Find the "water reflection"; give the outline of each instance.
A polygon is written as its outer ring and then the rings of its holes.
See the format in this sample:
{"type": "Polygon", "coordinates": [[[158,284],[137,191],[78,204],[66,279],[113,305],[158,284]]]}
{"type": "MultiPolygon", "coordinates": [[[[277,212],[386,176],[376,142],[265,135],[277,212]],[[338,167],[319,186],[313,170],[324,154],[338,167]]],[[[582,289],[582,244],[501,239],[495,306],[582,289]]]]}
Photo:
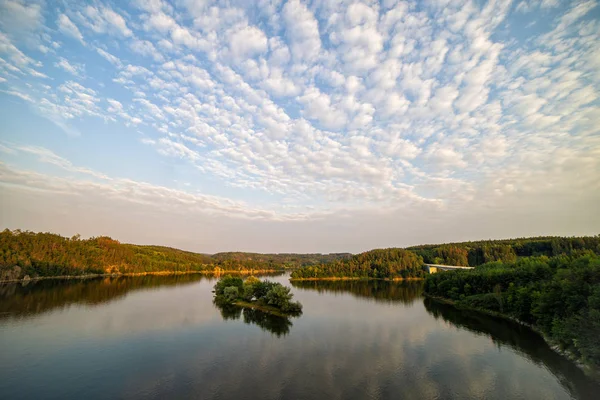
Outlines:
{"type": "Polygon", "coordinates": [[[423,284],[419,281],[406,281],[396,282],[372,280],[355,280],[323,281],[293,281],[292,279],[291,283],[293,287],[301,289],[315,290],[319,292],[349,293],[357,297],[373,300],[377,302],[396,303],[411,304],[416,300],[420,298],[423,290],[423,284]]]}
{"type": "MultiPolygon", "coordinates": [[[[281,317],[255,309],[239,306],[225,302],[221,302],[215,299],[213,303],[220,312],[224,320],[235,320],[240,319],[243,315],[243,321],[247,324],[253,324],[258,326],[263,330],[271,333],[278,337],[287,335],[293,325],[289,317],[281,317]]],[[[294,316],[296,317],[302,315],[300,314],[294,316]]]]}
{"type": "MultiPolygon", "coordinates": [[[[23,318],[0,319],[0,339],[3,361],[0,365],[0,392],[3,398],[85,398],[89,400],[110,398],[145,399],[150,398],[255,399],[410,399],[547,399],[594,398],[600,388],[567,361],[553,352],[531,331],[504,321],[422,300],[420,282],[294,282],[294,297],[304,305],[304,315],[297,319],[282,319],[259,311],[237,307],[216,307],[212,304],[214,277],[188,276],[125,278],[112,279],[110,285],[102,281],[36,282],[33,287],[1,286],[0,308],[23,318]],[[19,299],[11,299],[8,290],[19,299]]],[[[288,276],[281,276],[273,280],[287,285],[288,276]]]]}
{"type": "Polygon", "coordinates": [[[482,335],[490,337],[497,347],[507,346],[535,363],[548,369],[575,398],[595,398],[600,391],[600,385],[595,383],[570,361],[552,350],[539,334],[524,326],[515,322],[472,311],[458,309],[450,305],[438,302],[425,297],[424,302],[426,310],[437,319],[441,318],[454,326],[482,335]]]}
{"type": "MultiPolygon", "coordinates": [[[[125,297],[130,292],[155,289],[161,287],[169,287],[192,284],[203,280],[212,281],[217,279],[214,275],[194,274],[160,276],[152,275],[131,277],[131,276],[112,277],[81,279],[54,279],[31,281],[23,284],[19,283],[0,284],[0,319],[31,317],[57,309],[61,309],[73,304],[98,305],[125,297]]],[[[279,273],[260,274],[260,276],[273,277],[283,275],[279,273]]]]}

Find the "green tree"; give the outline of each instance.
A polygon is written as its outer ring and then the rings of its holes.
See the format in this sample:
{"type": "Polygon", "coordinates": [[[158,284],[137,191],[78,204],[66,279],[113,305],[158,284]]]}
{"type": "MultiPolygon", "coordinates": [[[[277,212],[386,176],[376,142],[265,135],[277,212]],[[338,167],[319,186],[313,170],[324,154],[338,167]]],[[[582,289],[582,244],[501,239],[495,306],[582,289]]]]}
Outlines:
{"type": "Polygon", "coordinates": [[[238,299],[239,295],[239,288],[236,286],[229,286],[224,289],[224,291],[223,295],[226,300],[230,302],[233,302],[238,299]]]}

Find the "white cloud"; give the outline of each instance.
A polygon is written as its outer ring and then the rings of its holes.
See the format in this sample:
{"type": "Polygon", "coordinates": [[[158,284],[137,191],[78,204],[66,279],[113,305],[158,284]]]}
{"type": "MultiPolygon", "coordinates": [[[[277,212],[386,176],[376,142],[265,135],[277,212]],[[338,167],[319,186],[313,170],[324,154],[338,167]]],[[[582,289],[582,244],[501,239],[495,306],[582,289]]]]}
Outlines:
{"type": "Polygon", "coordinates": [[[153,58],[157,62],[163,62],[164,58],[162,54],[157,50],[151,42],[144,40],[135,39],[130,43],[130,47],[134,52],[144,56],[153,58]]]}
{"type": "Polygon", "coordinates": [[[347,117],[344,112],[332,106],[330,96],[325,93],[320,92],[318,88],[312,87],[306,90],[298,99],[299,102],[304,105],[304,110],[307,118],[316,120],[328,129],[341,129],[347,122],[347,117]]]}
{"type": "Polygon", "coordinates": [[[418,6],[405,2],[247,2],[139,1],[134,11],[112,2],[112,9],[98,2],[68,7],[60,4],[50,13],[49,2],[2,1],[0,20],[0,79],[3,95],[24,100],[29,107],[72,135],[80,125],[82,143],[97,131],[86,124],[103,123],[136,136],[130,151],[143,151],[139,175],[152,182],[149,152],[155,151],[152,162],[175,167],[185,182],[220,182],[213,190],[238,199],[251,198],[264,205],[265,219],[294,214],[309,218],[340,213],[355,217],[370,207],[390,216],[401,208],[408,214],[428,207],[452,210],[513,205],[542,194],[578,193],[578,201],[588,204],[593,197],[598,155],[600,58],[597,51],[600,34],[595,2],[560,3],[544,0],[513,4],[509,1],[430,1],[418,6]],[[24,25],[23,39],[5,25],[10,17],[24,25]],[[545,22],[515,30],[515,26],[540,14],[545,22]],[[72,45],[62,34],[90,44],[75,54],[72,45]],[[74,75],[66,83],[57,67],[74,75]],[[577,186],[576,176],[585,176],[587,186],[577,186]]]}
{"type": "Polygon", "coordinates": [[[0,28],[6,33],[16,40],[23,41],[37,42],[37,34],[40,28],[42,28],[44,19],[41,5],[36,3],[18,0],[4,0],[0,2],[0,28]]]}
{"type": "Polygon", "coordinates": [[[72,64],[66,59],[62,57],[59,57],[59,61],[54,64],[57,67],[62,69],[67,72],[68,72],[73,75],[78,76],[82,75],[84,71],[84,66],[80,64],[72,64]]]}
{"type": "Polygon", "coordinates": [[[145,24],[148,29],[154,29],[164,34],[168,32],[173,28],[177,27],[177,24],[173,18],[169,16],[162,12],[158,12],[160,13],[155,13],[150,15],[145,24]]]}
{"type": "Polygon", "coordinates": [[[83,24],[97,33],[107,33],[127,37],[132,36],[132,31],[129,29],[125,20],[122,16],[110,8],[104,6],[99,8],[88,5],[80,15],[83,24]]]}
{"type": "Polygon", "coordinates": [[[320,55],[321,47],[321,42],[319,32],[318,23],[314,16],[303,3],[298,0],[287,1],[283,8],[283,18],[286,24],[286,30],[288,37],[291,42],[291,51],[296,62],[312,61],[320,55]]]}
{"type": "Polygon", "coordinates": [[[234,57],[241,59],[252,57],[258,54],[264,53],[267,49],[267,37],[259,28],[251,26],[247,26],[232,33],[230,39],[230,48],[234,57]]]}
{"type": "Polygon", "coordinates": [[[100,56],[101,56],[112,64],[119,67],[123,64],[122,63],[119,58],[115,56],[100,48],[96,48],[96,50],[100,56]]]}
{"type": "Polygon", "coordinates": [[[75,25],[67,15],[63,14],[60,14],[57,20],[58,29],[65,34],[74,38],[78,40],[83,44],[85,43],[83,36],[76,25],[75,25]]]}

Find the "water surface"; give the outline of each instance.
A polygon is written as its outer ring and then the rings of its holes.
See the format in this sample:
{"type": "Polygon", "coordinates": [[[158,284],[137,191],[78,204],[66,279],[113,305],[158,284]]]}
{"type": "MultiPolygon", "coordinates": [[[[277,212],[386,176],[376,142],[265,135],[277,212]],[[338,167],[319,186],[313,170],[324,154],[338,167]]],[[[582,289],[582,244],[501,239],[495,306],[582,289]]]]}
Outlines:
{"type": "Polygon", "coordinates": [[[252,310],[218,307],[213,304],[211,289],[215,279],[199,275],[60,281],[43,281],[0,286],[0,397],[14,399],[116,398],[279,399],[479,399],[540,399],[597,398],[600,387],[567,360],[551,351],[539,336],[525,328],[506,321],[463,311],[423,299],[419,282],[398,283],[350,281],[294,282],[292,286],[285,275],[268,278],[293,287],[294,297],[304,305],[304,314],[297,318],[283,319],[252,310]]]}

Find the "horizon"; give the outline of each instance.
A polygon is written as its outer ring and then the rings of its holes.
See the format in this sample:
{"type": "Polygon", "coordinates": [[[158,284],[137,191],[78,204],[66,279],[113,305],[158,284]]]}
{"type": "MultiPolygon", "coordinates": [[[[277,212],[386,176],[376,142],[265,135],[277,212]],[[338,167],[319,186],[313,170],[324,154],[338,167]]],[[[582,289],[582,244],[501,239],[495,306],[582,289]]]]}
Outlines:
{"type": "Polygon", "coordinates": [[[237,253],[266,255],[270,254],[279,255],[291,255],[296,254],[300,255],[317,254],[325,255],[330,254],[346,254],[355,255],[374,250],[381,250],[393,248],[400,249],[409,249],[413,247],[438,246],[491,241],[510,241],[555,238],[571,238],[594,237],[600,236],[600,234],[577,236],[560,236],[548,235],[528,237],[509,237],[493,239],[489,238],[485,239],[468,240],[461,242],[425,243],[403,246],[377,247],[357,252],[344,251],[334,252],[306,252],[302,253],[296,252],[260,252],[240,250],[228,250],[210,253],[163,245],[154,243],[148,244],[128,242],[123,242],[113,237],[101,235],[90,236],[82,238],[80,234],[70,235],[62,235],[54,232],[40,231],[39,232],[5,228],[4,230],[8,230],[12,232],[17,231],[26,233],[43,234],[49,234],[58,235],[64,238],[68,239],[78,235],[80,240],[89,240],[93,238],[104,237],[117,241],[121,244],[125,244],[137,246],[150,246],[170,248],[176,250],[211,256],[218,254],[229,253],[237,253]]]}
{"type": "Polygon", "coordinates": [[[0,193],[0,227],[54,233],[69,237],[109,236],[124,243],[148,243],[207,254],[226,252],[285,253],[357,253],[379,248],[538,236],[596,236],[600,223],[600,7],[597,1],[398,1],[329,2],[324,0],[275,2],[158,0],[150,2],[86,1],[0,0],[0,193]]]}

